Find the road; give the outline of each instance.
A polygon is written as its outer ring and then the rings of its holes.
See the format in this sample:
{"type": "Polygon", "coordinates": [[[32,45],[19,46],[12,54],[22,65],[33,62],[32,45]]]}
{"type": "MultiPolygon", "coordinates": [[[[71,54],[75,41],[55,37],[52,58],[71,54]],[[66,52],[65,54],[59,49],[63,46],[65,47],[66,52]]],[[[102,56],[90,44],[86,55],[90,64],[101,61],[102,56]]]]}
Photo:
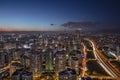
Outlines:
{"type": "Polygon", "coordinates": [[[0,70],[6,70],[10,69],[10,65],[13,63],[17,62],[20,63],[20,61],[11,61],[8,65],[2,68],[0,68],[0,70]]]}
{"type": "Polygon", "coordinates": [[[83,48],[83,53],[84,57],[82,63],[82,77],[86,76],[85,75],[86,67],[86,53],[87,55],[86,51],[86,47],[82,42],[83,48]]]}
{"type": "Polygon", "coordinates": [[[108,74],[115,78],[119,78],[120,76],[120,72],[107,60],[100,52],[97,48],[95,44],[95,42],[93,42],[93,41],[89,39],[84,39],[86,40],[92,44],[93,52],[95,56],[95,57],[98,61],[98,62],[108,74]]]}

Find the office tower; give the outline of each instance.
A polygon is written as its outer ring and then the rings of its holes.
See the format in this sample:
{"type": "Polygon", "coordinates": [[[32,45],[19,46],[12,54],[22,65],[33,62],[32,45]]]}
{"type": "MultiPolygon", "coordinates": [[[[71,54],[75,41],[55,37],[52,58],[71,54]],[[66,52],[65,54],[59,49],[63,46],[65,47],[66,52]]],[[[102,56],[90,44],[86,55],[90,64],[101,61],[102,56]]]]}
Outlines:
{"type": "Polygon", "coordinates": [[[0,50],[3,50],[4,48],[4,43],[2,42],[0,42],[0,50]]]}
{"type": "Polygon", "coordinates": [[[18,69],[20,70],[17,70],[14,72],[12,76],[12,80],[33,80],[33,76],[32,72],[29,72],[23,69],[18,69]]]}
{"type": "Polygon", "coordinates": [[[53,50],[50,48],[48,48],[45,52],[45,59],[46,71],[53,71],[53,50]]]}
{"type": "Polygon", "coordinates": [[[70,68],[75,69],[76,73],[79,74],[79,59],[75,56],[71,57],[70,58],[70,66],[69,64],[70,68]]]}
{"type": "Polygon", "coordinates": [[[81,52],[77,50],[74,50],[70,52],[69,57],[68,63],[70,68],[76,69],[75,70],[78,75],[79,73],[79,68],[81,64],[82,66],[82,59],[81,52]]]}
{"type": "Polygon", "coordinates": [[[21,58],[21,62],[25,69],[30,68],[30,58],[28,56],[24,55],[22,55],[21,58]]]}
{"type": "Polygon", "coordinates": [[[23,56],[24,52],[23,53],[22,49],[14,49],[13,51],[13,55],[14,59],[13,57],[14,60],[19,60],[22,54],[23,56]]]}
{"type": "Polygon", "coordinates": [[[0,67],[3,67],[9,63],[9,57],[7,52],[2,50],[0,52],[0,67]]]}
{"type": "Polygon", "coordinates": [[[57,51],[55,54],[55,69],[57,72],[61,72],[61,71],[65,70],[66,62],[66,52],[64,51],[57,51]]]}
{"type": "Polygon", "coordinates": [[[2,34],[0,37],[0,38],[1,43],[4,39],[2,34]]]}
{"type": "Polygon", "coordinates": [[[42,69],[42,52],[41,51],[37,51],[33,50],[31,51],[30,62],[30,68],[33,73],[33,74],[40,73],[42,69]]]}
{"type": "Polygon", "coordinates": [[[67,69],[59,73],[59,80],[76,80],[77,77],[76,72],[74,69],[67,68],[67,69]]]}
{"type": "Polygon", "coordinates": [[[117,52],[118,60],[120,60],[120,53],[119,46],[117,46],[117,52]]]}

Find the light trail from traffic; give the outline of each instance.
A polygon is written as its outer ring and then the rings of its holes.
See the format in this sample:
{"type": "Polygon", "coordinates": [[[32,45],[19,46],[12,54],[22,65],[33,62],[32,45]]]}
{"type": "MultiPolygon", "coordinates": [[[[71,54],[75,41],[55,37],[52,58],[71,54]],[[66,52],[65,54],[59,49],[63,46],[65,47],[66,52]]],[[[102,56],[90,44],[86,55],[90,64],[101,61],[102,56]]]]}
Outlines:
{"type": "Polygon", "coordinates": [[[84,39],[86,40],[92,44],[93,52],[95,56],[95,57],[98,61],[98,62],[109,75],[115,78],[116,78],[120,77],[120,73],[115,71],[117,70],[115,69],[114,68],[114,67],[110,65],[110,62],[109,64],[107,60],[107,63],[105,58],[104,60],[104,57],[100,55],[100,54],[95,46],[94,42],[93,41],[89,39],[84,39]]]}
{"type": "Polygon", "coordinates": [[[10,65],[13,63],[17,62],[20,63],[20,61],[11,61],[8,65],[0,69],[1,70],[5,70],[10,69],[10,65]]]}
{"type": "Polygon", "coordinates": [[[82,71],[82,77],[86,76],[85,75],[86,62],[86,53],[87,55],[86,50],[86,45],[85,47],[84,43],[82,43],[83,47],[83,51],[84,59],[83,57],[82,68],[83,66],[82,71]]]}

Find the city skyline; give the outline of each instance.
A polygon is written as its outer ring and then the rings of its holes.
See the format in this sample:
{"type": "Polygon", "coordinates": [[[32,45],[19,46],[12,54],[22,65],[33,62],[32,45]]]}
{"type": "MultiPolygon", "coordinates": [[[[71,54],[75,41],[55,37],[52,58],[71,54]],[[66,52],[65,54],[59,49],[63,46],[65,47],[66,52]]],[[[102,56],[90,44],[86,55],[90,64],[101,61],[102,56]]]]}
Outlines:
{"type": "Polygon", "coordinates": [[[110,34],[112,33],[100,34],[102,33],[95,34],[83,32],[81,35],[79,31],[73,31],[75,32],[68,31],[64,32],[64,31],[60,32],[56,31],[46,32],[42,31],[34,32],[30,32],[25,31],[21,32],[8,32],[0,33],[0,80],[119,80],[120,78],[120,34],[110,34]]]}

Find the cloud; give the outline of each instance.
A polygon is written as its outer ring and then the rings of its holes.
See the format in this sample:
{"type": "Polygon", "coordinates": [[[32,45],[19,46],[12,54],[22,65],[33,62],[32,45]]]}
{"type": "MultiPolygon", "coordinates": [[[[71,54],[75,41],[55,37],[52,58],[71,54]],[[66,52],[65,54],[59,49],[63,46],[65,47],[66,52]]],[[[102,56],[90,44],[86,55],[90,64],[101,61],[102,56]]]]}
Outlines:
{"type": "Polygon", "coordinates": [[[72,28],[76,28],[74,29],[80,28],[84,29],[85,28],[93,28],[97,26],[97,23],[89,21],[86,21],[82,22],[67,22],[62,24],[63,27],[72,28]]]}
{"type": "Polygon", "coordinates": [[[120,33],[119,31],[120,29],[120,25],[118,24],[106,23],[102,23],[89,21],[86,21],[82,22],[67,22],[62,24],[63,27],[73,30],[77,30],[76,29],[78,30],[79,28],[83,30],[84,31],[88,31],[97,32],[108,33],[106,32],[111,33],[120,33]]]}

